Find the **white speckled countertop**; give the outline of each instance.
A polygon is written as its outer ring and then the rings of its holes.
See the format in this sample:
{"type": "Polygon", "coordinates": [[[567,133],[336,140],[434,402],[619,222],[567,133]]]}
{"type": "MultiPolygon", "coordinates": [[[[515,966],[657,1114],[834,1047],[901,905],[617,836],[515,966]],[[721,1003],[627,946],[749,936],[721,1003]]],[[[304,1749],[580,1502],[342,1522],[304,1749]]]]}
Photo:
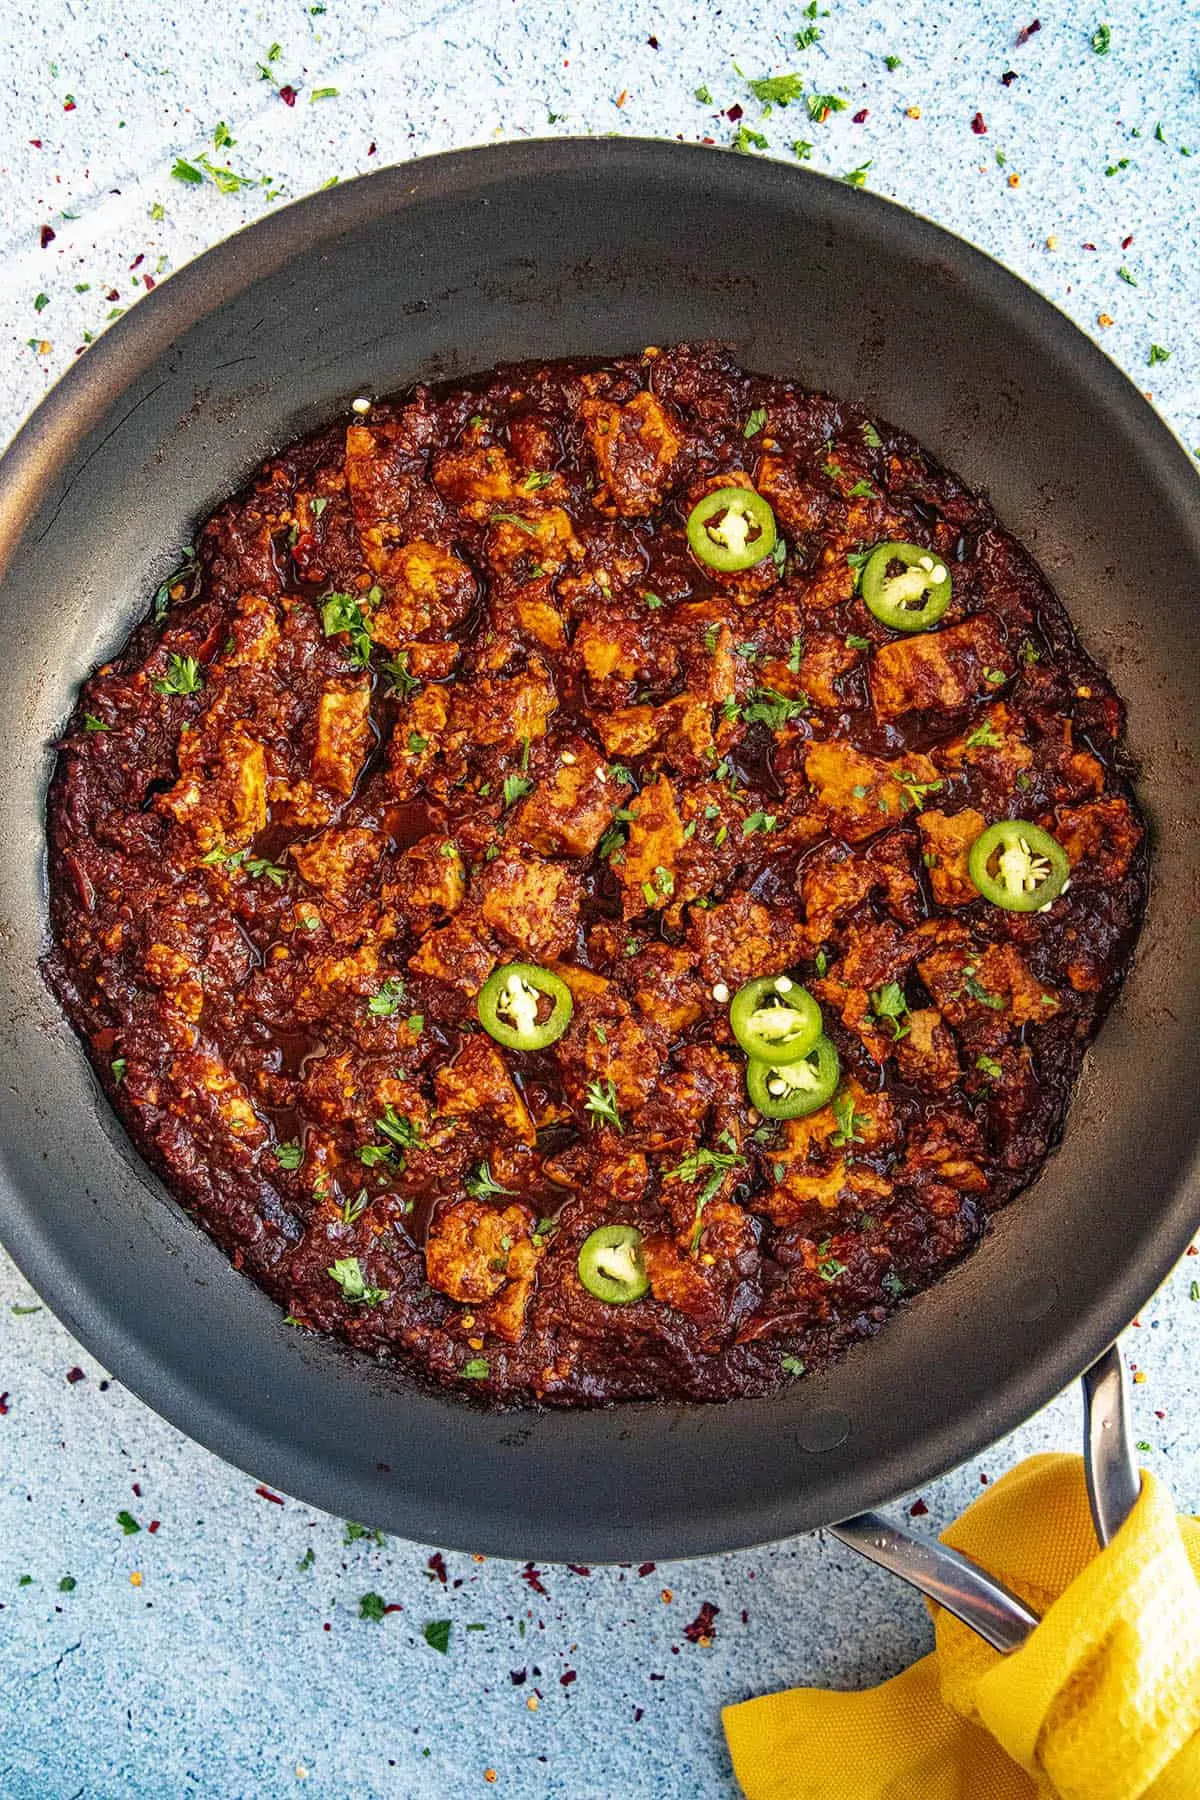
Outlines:
{"type": "MultiPolygon", "coordinates": [[[[1192,0],[1118,0],[1102,9],[1064,0],[1018,45],[1035,14],[974,0],[938,0],[903,16],[880,0],[834,0],[814,16],[800,5],[677,9],[629,0],[620,9],[536,0],[210,4],[169,16],[159,0],[9,5],[0,29],[9,92],[0,173],[0,329],[9,351],[0,433],[5,438],[85,345],[154,283],[244,222],[335,179],[444,147],[560,132],[679,136],[790,158],[798,138],[812,167],[862,180],[976,242],[1064,307],[1145,390],[1188,448],[1200,455],[1200,3],[1192,0]],[[817,124],[797,105],[764,116],[733,65],[752,75],[799,69],[809,91],[845,97],[846,109],[817,124]],[[794,34],[816,24],[820,39],[800,50],[794,34]]],[[[406,1800],[492,1790],[519,1800],[655,1800],[736,1794],[718,1722],[722,1702],[801,1681],[857,1686],[896,1672],[930,1641],[921,1603],[822,1535],[698,1562],[613,1569],[534,1568],[383,1541],[260,1488],[166,1426],[101,1371],[0,1259],[0,1792],[6,1800],[228,1800],[296,1793],[326,1800],[406,1800]],[[691,1644],[682,1631],[707,1599],[720,1609],[710,1646],[691,1644]],[[452,1622],[444,1654],[422,1635],[432,1620],[452,1622]],[[364,1594],[391,1608],[380,1621],[360,1616],[364,1594]]],[[[1182,1509],[1200,1511],[1200,1286],[1187,1258],[1126,1336],[1142,1459],[1168,1480],[1182,1509]]],[[[921,1529],[937,1530],[1003,1469],[1034,1449],[1076,1446],[1079,1402],[1068,1394],[988,1454],[907,1500],[921,1529]]]]}

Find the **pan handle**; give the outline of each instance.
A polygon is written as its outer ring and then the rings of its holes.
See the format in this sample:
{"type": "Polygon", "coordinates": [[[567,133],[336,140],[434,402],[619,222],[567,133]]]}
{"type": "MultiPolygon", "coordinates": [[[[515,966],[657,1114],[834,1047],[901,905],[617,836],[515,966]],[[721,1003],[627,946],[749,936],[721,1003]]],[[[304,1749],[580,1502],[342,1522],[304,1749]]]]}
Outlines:
{"type": "MultiPolygon", "coordinates": [[[[1039,1622],[1038,1616],[1013,1592],[968,1557],[869,1511],[828,1528],[846,1546],[895,1574],[946,1609],[998,1651],[1007,1652],[1020,1647],[1039,1622]]],[[[1119,1348],[1113,1343],[1084,1374],[1084,1457],[1089,1501],[1097,1538],[1102,1547],[1108,1544],[1128,1516],[1140,1493],[1140,1476],[1133,1453],[1128,1385],[1119,1348]]]]}
{"type": "Polygon", "coordinates": [[[932,1540],[923,1538],[875,1513],[869,1511],[830,1527],[830,1533],[853,1550],[895,1574],[946,1609],[999,1651],[1007,1652],[1020,1647],[1040,1621],[1018,1596],[969,1558],[932,1540]]]}

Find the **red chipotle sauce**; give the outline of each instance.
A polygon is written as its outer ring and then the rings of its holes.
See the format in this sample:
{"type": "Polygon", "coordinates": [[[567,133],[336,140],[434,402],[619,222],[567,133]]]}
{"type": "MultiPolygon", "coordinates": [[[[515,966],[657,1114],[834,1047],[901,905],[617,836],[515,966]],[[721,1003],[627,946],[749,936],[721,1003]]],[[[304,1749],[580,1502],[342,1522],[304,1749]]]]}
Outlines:
{"type": "Polygon", "coordinates": [[[1146,899],[1144,839],[1121,749],[1123,709],[1035,564],[987,507],[909,438],[829,397],[741,370],[721,347],[683,345],[614,361],[515,366],[381,403],[277,455],[211,519],[120,655],[89,678],[61,742],[49,802],[51,944],[44,970],[134,1141],[220,1247],[303,1328],[330,1333],[491,1402],[581,1404],[649,1397],[713,1400],[768,1392],[869,1334],[978,1240],[991,1213],[1031,1181],[1058,1139],[1082,1055],[1122,978],[1146,899]],[[786,974],[816,997],[842,1069],[831,1102],[805,1117],[765,1120],[751,1104],[728,1001],[746,981],[786,974]],[[1049,831],[1071,863],[1068,887],[1044,910],[1010,910],[981,896],[966,859],[985,826],[1014,817],[1049,831]],[[570,1027],[544,1049],[508,1048],[482,1028],[476,999],[491,974],[513,961],[551,971],[571,992],[570,1027]],[[893,631],[866,606],[860,580],[871,550],[890,542],[923,548],[951,581],[950,605],[929,630],[893,631]],[[579,1278],[580,1245],[601,1225],[635,1228],[646,1288],[626,1304],[598,1298],[579,1278]],[[752,492],[716,560],[774,521],[771,554],[716,568],[689,544],[687,522],[703,499],[730,487],[752,492]]]}

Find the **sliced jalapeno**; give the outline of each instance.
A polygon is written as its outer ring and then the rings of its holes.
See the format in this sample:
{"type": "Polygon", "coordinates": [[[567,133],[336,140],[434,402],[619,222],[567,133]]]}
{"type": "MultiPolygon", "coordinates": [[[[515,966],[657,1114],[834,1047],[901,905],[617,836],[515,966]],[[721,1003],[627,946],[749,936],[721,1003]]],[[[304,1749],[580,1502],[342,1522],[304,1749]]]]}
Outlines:
{"type": "Polygon", "coordinates": [[[690,548],[701,562],[721,572],[733,572],[750,568],[772,554],[777,536],[775,520],[770,505],[756,491],[732,485],[709,493],[690,511],[686,528],[690,548]]]}
{"type": "Polygon", "coordinates": [[[734,996],[730,1008],[730,1024],[737,1041],[748,1057],[777,1065],[789,1064],[810,1052],[822,1034],[822,1018],[819,1006],[806,989],[786,975],[759,978],[746,983],[734,996]]]}
{"type": "Polygon", "coordinates": [[[1036,825],[1023,820],[1004,820],[991,825],[974,841],[968,854],[968,871],[975,886],[984,898],[1003,909],[1018,912],[1033,912],[1049,906],[1063,890],[1070,876],[1069,858],[1052,835],[1036,825]]]}
{"type": "Polygon", "coordinates": [[[916,545],[899,542],[879,544],[863,567],[861,592],[868,609],[884,625],[901,632],[915,632],[930,629],[946,612],[951,600],[951,579],[945,561],[936,553],[916,545]],[[903,565],[899,571],[892,571],[895,564],[903,565]]]}
{"type": "Polygon", "coordinates": [[[606,1225],[596,1229],[584,1240],[578,1255],[578,1274],[583,1286],[595,1297],[609,1304],[624,1304],[641,1298],[650,1288],[642,1253],[642,1235],[636,1228],[628,1225],[606,1225]]]}
{"type": "Polygon", "coordinates": [[[821,1036],[807,1054],[792,1062],[777,1064],[755,1059],[749,1061],[746,1070],[747,1091],[752,1104],[765,1118],[786,1119],[806,1116],[818,1110],[830,1100],[836,1090],[840,1072],[840,1061],[835,1047],[827,1037],[821,1036]]]}
{"type": "Polygon", "coordinates": [[[567,1029],[573,1014],[573,1001],[569,988],[557,975],[536,965],[513,963],[501,967],[488,978],[477,997],[477,1014],[484,1028],[496,1041],[510,1048],[528,1051],[543,1049],[558,1040],[567,1029]]]}

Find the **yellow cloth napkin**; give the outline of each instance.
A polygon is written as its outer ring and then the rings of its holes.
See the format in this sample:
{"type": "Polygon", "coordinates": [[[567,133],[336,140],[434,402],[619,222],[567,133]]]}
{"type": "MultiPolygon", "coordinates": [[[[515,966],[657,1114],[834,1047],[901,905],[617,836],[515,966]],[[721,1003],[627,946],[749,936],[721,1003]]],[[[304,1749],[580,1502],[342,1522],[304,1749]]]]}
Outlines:
{"type": "Polygon", "coordinates": [[[1098,1550],[1080,1457],[1042,1454],[1009,1472],[942,1535],[943,1541],[979,1561],[1042,1615],[1042,1623],[1019,1650],[1004,1657],[934,1604],[935,1653],[878,1688],[860,1694],[796,1689],[725,1708],[723,1719],[737,1777],[749,1800],[1200,1800],[1200,1522],[1175,1516],[1165,1490],[1146,1473],[1137,1505],[1110,1546],[1098,1550]]]}

